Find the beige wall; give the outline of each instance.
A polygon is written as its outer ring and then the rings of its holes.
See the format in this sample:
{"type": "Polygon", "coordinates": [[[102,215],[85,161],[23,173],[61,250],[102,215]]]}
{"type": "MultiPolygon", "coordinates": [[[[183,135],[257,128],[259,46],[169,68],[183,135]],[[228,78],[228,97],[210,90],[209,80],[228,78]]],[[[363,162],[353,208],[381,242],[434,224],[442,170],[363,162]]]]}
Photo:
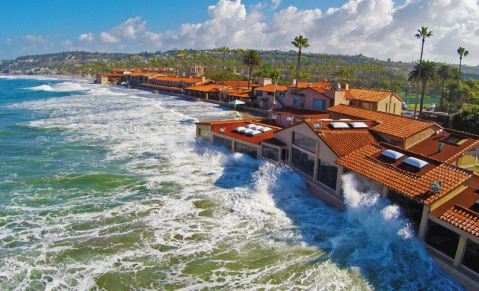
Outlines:
{"type": "Polygon", "coordinates": [[[397,97],[393,95],[391,96],[386,98],[377,103],[377,109],[375,110],[385,112],[398,115],[401,115],[402,109],[402,104],[401,100],[397,97]]]}
{"type": "Polygon", "coordinates": [[[404,145],[406,149],[418,143],[435,134],[435,129],[431,128],[427,128],[429,129],[424,130],[417,134],[410,137],[405,140],[405,144],[404,145]]]}

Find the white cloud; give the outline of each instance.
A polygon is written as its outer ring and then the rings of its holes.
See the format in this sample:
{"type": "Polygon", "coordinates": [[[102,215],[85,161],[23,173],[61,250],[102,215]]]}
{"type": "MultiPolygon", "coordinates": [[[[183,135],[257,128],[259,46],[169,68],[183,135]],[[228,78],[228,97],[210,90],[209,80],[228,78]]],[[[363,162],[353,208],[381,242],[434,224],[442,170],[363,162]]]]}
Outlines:
{"type": "MultiPolygon", "coordinates": [[[[472,53],[465,61],[469,63],[479,63],[479,54],[474,56],[474,52],[479,52],[479,5],[477,0],[407,0],[403,5],[396,5],[393,0],[350,0],[340,7],[322,11],[318,9],[300,9],[290,6],[274,13],[270,19],[266,19],[254,8],[249,12],[240,0],[219,0],[216,5],[209,6],[209,19],[203,22],[191,24],[183,24],[178,31],[166,33],[162,38],[162,45],[166,48],[184,47],[191,48],[210,48],[225,45],[232,47],[248,47],[262,49],[292,49],[291,40],[297,34],[304,34],[309,38],[311,45],[308,51],[335,54],[363,54],[378,58],[410,61],[418,58],[420,44],[414,37],[416,30],[424,24],[434,31],[434,36],[426,41],[425,58],[440,61],[456,62],[456,48],[463,45],[472,53]]],[[[276,4],[281,1],[271,1],[276,4]]]]}
{"type": "MultiPolygon", "coordinates": [[[[77,39],[87,48],[108,51],[113,43],[116,50],[134,51],[179,48],[212,48],[226,45],[232,48],[279,49],[286,50],[294,49],[290,43],[296,34],[304,34],[309,38],[311,46],[305,52],[317,52],[333,54],[362,54],[377,58],[409,61],[416,60],[419,55],[419,41],[413,37],[419,26],[427,26],[434,31],[434,36],[426,41],[425,58],[437,61],[457,62],[456,47],[463,46],[469,50],[470,54],[464,61],[468,64],[479,64],[479,4],[477,0],[407,0],[401,5],[395,4],[395,0],[350,0],[340,7],[325,10],[315,9],[301,9],[294,6],[289,6],[279,10],[274,10],[272,15],[264,16],[255,5],[247,7],[241,0],[218,0],[216,4],[208,7],[209,16],[205,21],[194,23],[185,23],[170,31],[152,31],[140,17],[133,17],[116,26],[104,31],[95,39],[91,33],[81,34],[77,39]]],[[[23,40],[32,42],[47,41],[44,36],[26,35],[23,40]]],[[[277,7],[283,2],[276,0],[265,0],[260,3],[270,3],[271,8],[277,7]]]]}
{"type": "Polygon", "coordinates": [[[282,0],[271,0],[272,6],[273,9],[277,9],[280,4],[281,4],[282,0]]]}
{"type": "Polygon", "coordinates": [[[114,35],[110,33],[106,32],[101,32],[100,35],[100,40],[104,43],[106,43],[111,44],[120,42],[120,39],[114,35]]]}
{"type": "Polygon", "coordinates": [[[78,41],[83,42],[90,42],[94,40],[94,37],[92,33],[83,33],[79,35],[78,40],[78,41]]]}
{"type": "Polygon", "coordinates": [[[22,37],[22,38],[24,41],[32,43],[43,43],[47,42],[47,39],[43,36],[41,35],[37,35],[27,34],[22,37]]]}
{"type": "Polygon", "coordinates": [[[73,42],[70,40],[66,40],[62,42],[62,44],[65,48],[69,49],[73,47],[73,42]]]}

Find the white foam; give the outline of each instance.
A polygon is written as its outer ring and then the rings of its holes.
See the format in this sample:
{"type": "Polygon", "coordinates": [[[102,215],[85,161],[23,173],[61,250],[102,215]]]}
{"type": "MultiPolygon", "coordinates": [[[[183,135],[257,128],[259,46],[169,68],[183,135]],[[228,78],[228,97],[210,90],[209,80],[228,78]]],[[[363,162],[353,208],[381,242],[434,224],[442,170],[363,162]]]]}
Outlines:
{"type": "MultiPolygon", "coordinates": [[[[195,127],[191,119],[234,117],[234,112],[222,110],[214,104],[192,102],[169,96],[150,94],[135,90],[128,90],[80,84],[90,90],[83,95],[24,102],[11,106],[49,114],[48,118],[32,121],[28,125],[34,127],[63,129],[66,140],[85,143],[99,142],[106,152],[106,159],[98,163],[120,163],[123,169],[145,181],[145,189],[114,189],[110,194],[64,191],[71,198],[57,205],[34,207],[10,205],[9,211],[24,213],[25,220],[14,223],[29,223],[33,226],[14,232],[24,255],[13,255],[0,260],[0,277],[5,277],[5,287],[25,289],[41,281],[28,275],[42,272],[53,279],[45,285],[47,289],[88,289],[94,287],[97,277],[110,273],[138,272],[154,268],[151,276],[161,286],[170,283],[187,285],[195,289],[384,289],[392,282],[406,289],[420,289],[425,286],[456,286],[440,274],[420,243],[407,235],[408,226],[397,207],[390,205],[376,194],[359,191],[357,177],[345,175],[344,182],[347,211],[342,213],[328,207],[309,193],[303,180],[288,167],[252,159],[248,155],[232,154],[220,147],[194,142],[195,127]],[[123,244],[120,239],[116,244],[100,244],[110,237],[127,235],[135,231],[144,233],[143,238],[123,244]],[[85,256],[74,259],[65,255],[78,249],[94,246],[97,241],[99,249],[92,248],[85,256]],[[212,271],[196,270],[205,274],[197,274],[187,271],[204,262],[213,263],[212,271]],[[204,209],[196,205],[200,200],[214,204],[209,215],[204,215],[204,209]],[[76,213],[76,208],[87,205],[93,208],[92,212],[76,213]],[[60,210],[64,216],[42,215],[60,210]],[[119,205],[112,208],[94,208],[100,205],[119,205]],[[90,226],[79,230],[74,228],[82,223],[90,226]],[[121,218],[119,222],[107,223],[116,218],[121,218]],[[169,247],[160,250],[159,245],[169,247]]],[[[16,193],[12,199],[19,201],[32,197],[36,193],[16,193]]],[[[10,236],[12,232],[4,232],[0,239],[10,236]]]]}

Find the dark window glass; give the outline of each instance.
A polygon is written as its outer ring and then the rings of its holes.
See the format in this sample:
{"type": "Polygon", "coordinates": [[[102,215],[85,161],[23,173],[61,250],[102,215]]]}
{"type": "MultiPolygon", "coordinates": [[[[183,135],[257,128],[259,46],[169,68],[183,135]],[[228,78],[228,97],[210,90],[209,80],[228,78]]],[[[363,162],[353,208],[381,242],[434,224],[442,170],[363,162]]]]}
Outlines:
{"type": "Polygon", "coordinates": [[[277,161],[279,160],[279,150],[276,148],[263,145],[262,150],[262,156],[265,158],[277,161]]]}
{"type": "Polygon", "coordinates": [[[459,235],[456,233],[434,222],[429,221],[427,234],[426,238],[426,242],[433,247],[446,255],[451,258],[454,258],[457,248],[459,239],[459,235]]]}
{"type": "Polygon", "coordinates": [[[247,154],[255,158],[257,157],[257,152],[256,148],[240,143],[236,143],[235,146],[235,151],[241,153],[247,154]]]}
{"type": "Polygon", "coordinates": [[[216,136],[213,136],[213,143],[217,145],[222,145],[228,148],[229,149],[231,149],[232,145],[232,141],[216,136]]]}
{"type": "Polygon", "coordinates": [[[336,189],[337,175],[338,170],[336,166],[325,161],[319,160],[319,168],[318,175],[317,179],[322,183],[334,190],[336,189]]]}
{"type": "Polygon", "coordinates": [[[303,148],[313,153],[317,152],[316,151],[316,141],[313,139],[299,133],[294,132],[293,135],[293,144],[294,144],[303,148]]]}
{"type": "Polygon", "coordinates": [[[414,228],[417,234],[419,228],[422,216],[422,212],[423,206],[395,191],[389,189],[388,196],[391,202],[400,206],[401,210],[404,214],[413,224],[414,228]]]}
{"type": "Polygon", "coordinates": [[[463,265],[467,266],[469,268],[477,273],[479,273],[479,244],[475,243],[471,241],[468,241],[466,249],[463,260],[463,265]]]}
{"type": "Polygon", "coordinates": [[[294,148],[292,148],[292,158],[291,160],[294,167],[300,170],[306,174],[312,177],[313,177],[314,173],[314,159],[313,157],[294,148]]]}

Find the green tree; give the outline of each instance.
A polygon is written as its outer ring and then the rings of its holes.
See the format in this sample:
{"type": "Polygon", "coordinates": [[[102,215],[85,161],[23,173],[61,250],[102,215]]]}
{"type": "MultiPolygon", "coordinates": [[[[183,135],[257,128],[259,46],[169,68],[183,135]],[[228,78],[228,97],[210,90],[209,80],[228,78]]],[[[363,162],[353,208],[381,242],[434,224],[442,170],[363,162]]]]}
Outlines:
{"type": "Polygon", "coordinates": [[[414,81],[422,83],[421,95],[420,108],[419,115],[421,116],[423,109],[425,92],[427,83],[435,78],[436,70],[436,63],[432,62],[426,60],[426,61],[417,62],[414,67],[414,68],[409,74],[409,81],[414,81]]]}
{"type": "Polygon", "coordinates": [[[439,108],[441,112],[445,110],[445,88],[446,82],[453,78],[455,74],[454,69],[448,65],[443,64],[438,68],[437,73],[441,83],[441,95],[440,104],[439,108]]]}
{"type": "Polygon", "coordinates": [[[461,112],[458,114],[454,115],[452,122],[452,126],[454,129],[469,132],[473,134],[479,134],[479,108],[476,107],[469,110],[465,110],[461,112]]]}
{"type": "Polygon", "coordinates": [[[245,54],[243,58],[243,63],[249,68],[248,81],[248,90],[250,87],[251,80],[253,68],[256,66],[259,66],[261,63],[261,58],[259,54],[256,50],[248,50],[245,54]]]}
{"type": "Polygon", "coordinates": [[[468,49],[467,51],[465,48],[461,47],[459,47],[457,51],[457,52],[459,55],[459,61],[460,59],[459,66],[459,75],[461,75],[462,65],[462,61],[464,56],[465,57],[469,55],[468,49]]]}
{"type": "Polygon", "coordinates": [[[307,38],[302,35],[297,35],[299,36],[296,36],[292,42],[292,43],[298,50],[297,58],[296,71],[296,87],[299,81],[299,74],[301,62],[301,56],[303,47],[304,48],[308,48],[309,46],[309,42],[308,38],[307,38]]]}
{"type": "MultiPolygon", "coordinates": [[[[421,51],[420,56],[419,63],[422,63],[423,57],[424,46],[426,38],[432,37],[434,33],[427,28],[429,27],[423,26],[419,29],[418,29],[416,34],[415,35],[416,38],[421,40],[421,51]]],[[[420,69],[418,73],[416,92],[416,100],[414,112],[414,116],[416,116],[417,109],[418,93],[419,85],[418,87],[419,81],[420,79],[421,81],[421,71],[420,69]]],[[[422,114],[422,106],[423,100],[421,100],[421,106],[420,111],[422,114]]]]}
{"type": "Polygon", "coordinates": [[[273,110],[276,104],[276,98],[277,86],[279,82],[280,78],[280,72],[277,70],[273,70],[272,72],[271,70],[270,77],[271,79],[273,84],[275,85],[275,89],[273,93],[273,103],[271,107],[271,110],[273,110]]]}
{"type": "Polygon", "coordinates": [[[225,69],[225,67],[226,55],[230,53],[230,49],[226,46],[224,46],[220,48],[220,50],[223,54],[222,61],[223,69],[225,69]]]}

